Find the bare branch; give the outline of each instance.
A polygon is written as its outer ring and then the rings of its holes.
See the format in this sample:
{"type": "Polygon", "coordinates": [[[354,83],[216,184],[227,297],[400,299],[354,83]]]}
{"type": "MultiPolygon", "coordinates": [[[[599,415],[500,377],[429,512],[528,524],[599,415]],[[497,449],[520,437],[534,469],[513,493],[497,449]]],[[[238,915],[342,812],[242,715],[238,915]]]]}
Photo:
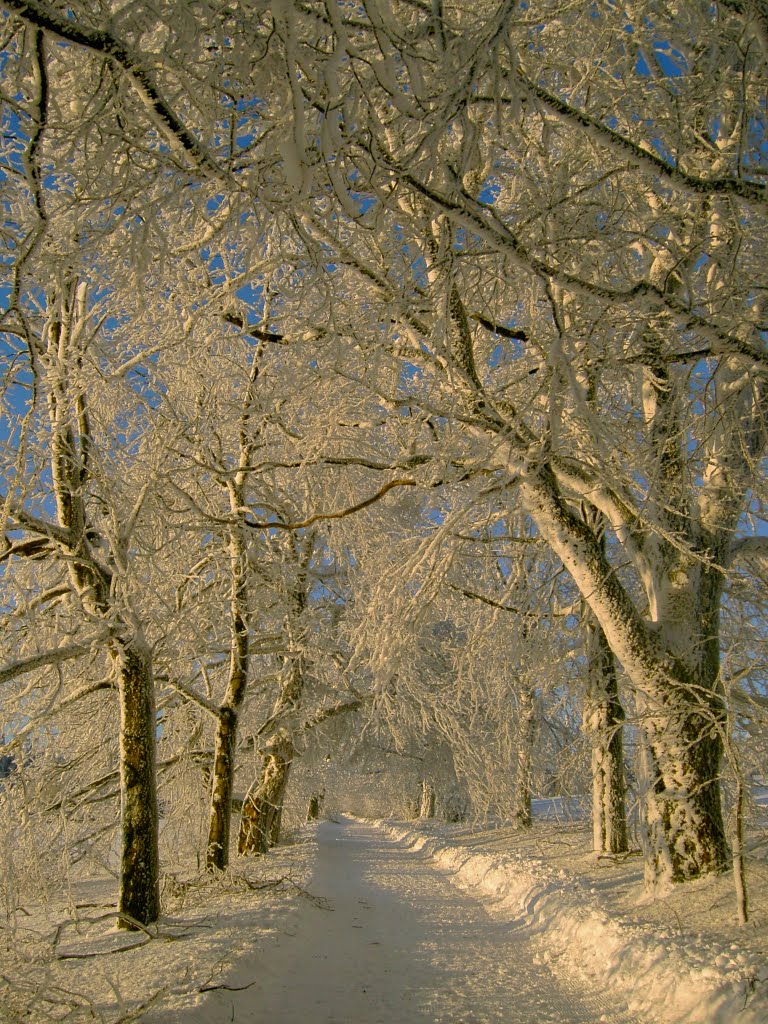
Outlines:
{"type": "Polygon", "coordinates": [[[406,479],[398,479],[387,483],[372,496],[346,509],[324,513],[317,513],[302,521],[294,523],[249,521],[245,520],[244,525],[254,529],[277,529],[289,531],[294,531],[305,528],[319,521],[339,519],[351,515],[368,507],[383,498],[385,494],[396,487],[407,487],[418,486],[418,481],[406,479]]]}

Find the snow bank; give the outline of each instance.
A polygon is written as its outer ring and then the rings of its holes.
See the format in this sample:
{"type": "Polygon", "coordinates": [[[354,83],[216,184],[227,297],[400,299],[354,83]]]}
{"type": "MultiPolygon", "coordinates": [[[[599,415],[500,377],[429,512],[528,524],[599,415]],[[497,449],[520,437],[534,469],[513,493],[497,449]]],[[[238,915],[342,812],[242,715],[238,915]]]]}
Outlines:
{"type": "Polygon", "coordinates": [[[563,957],[578,971],[603,988],[610,987],[625,1000],[631,1012],[658,1018],[661,1009],[666,1024],[762,1024],[768,1021],[768,962],[740,951],[736,945],[727,946],[699,937],[683,938],[645,924],[636,924],[607,914],[596,891],[589,888],[579,877],[552,868],[543,861],[524,854],[481,853],[452,841],[448,827],[431,824],[405,824],[381,821],[375,823],[399,842],[431,856],[439,867],[451,873],[454,884],[492,898],[489,910],[515,924],[532,928],[542,938],[542,959],[557,969],[563,957]]]}

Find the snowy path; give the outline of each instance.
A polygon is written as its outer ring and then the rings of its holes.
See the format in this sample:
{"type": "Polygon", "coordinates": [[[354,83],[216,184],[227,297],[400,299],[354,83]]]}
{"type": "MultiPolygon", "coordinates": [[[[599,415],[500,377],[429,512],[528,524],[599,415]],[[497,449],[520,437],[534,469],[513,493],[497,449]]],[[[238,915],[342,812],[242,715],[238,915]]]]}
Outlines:
{"type": "MultiPolygon", "coordinates": [[[[491,918],[478,900],[454,888],[430,863],[425,855],[408,851],[373,827],[354,820],[319,825],[317,858],[309,889],[326,902],[326,909],[304,900],[282,936],[259,944],[254,958],[226,978],[230,986],[249,985],[244,991],[221,990],[210,994],[194,1012],[194,1021],[252,1024],[497,1024],[627,1024],[638,1020],[612,1005],[608,996],[558,982],[546,966],[536,964],[539,948],[524,929],[491,918]]],[[[154,1020],[175,1020],[160,1013],[154,1020]]]]}

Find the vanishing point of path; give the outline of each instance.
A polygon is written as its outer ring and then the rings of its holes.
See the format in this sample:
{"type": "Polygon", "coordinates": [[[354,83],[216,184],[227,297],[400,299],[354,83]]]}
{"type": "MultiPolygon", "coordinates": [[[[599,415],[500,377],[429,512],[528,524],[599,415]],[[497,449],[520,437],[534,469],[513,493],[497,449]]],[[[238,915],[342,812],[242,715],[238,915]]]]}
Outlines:
{"type": "Polygon", "coordinates": [[[308,888],[325,906],[304,900],[279,943],[259,944],[256,983],[243,992],[212,992],[204,1017],[213,1023],[233,1020],[238,1024],[562,1024],[635,1024],[638,1019],[612,1004],[611,995],[562,982],[546,966],[535,963],[540,948],[522,924],[511,924],[489,915],[480,900],[453,887],[423,853],[413,852],[369,824],[346,820],[319,824],[317,858],[308,888]]]}

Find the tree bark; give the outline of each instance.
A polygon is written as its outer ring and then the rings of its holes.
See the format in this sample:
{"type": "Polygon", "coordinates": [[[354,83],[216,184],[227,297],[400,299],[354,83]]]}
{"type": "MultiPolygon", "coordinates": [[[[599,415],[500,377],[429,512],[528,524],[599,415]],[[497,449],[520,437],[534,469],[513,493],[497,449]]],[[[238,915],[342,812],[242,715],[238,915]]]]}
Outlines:
{"type": "Polygon", "coordinates": [[[295,652],[287,661],[277,702],[262,732],[271,731],[259,780],[250,790],[243,805],[238,840],[239,854],[264,854],[279,841],[284,797],[295,752],[292,717],[300,707],[305,683],[305,655],[301,649],[303,642],[302,614],[306,608],[307,594],[307,573],[314,545],[313,534],[306,534],[287,550],[296,568],[296,577],[290,593],[286,629],[288,639],[295,652]]]}
{"type": "Polygon", "coordinates": [[[424,819],[433,818],[435,814],[436,796],[434,787],[428,779],[423,779],[421,785],[421,789],[419,813],[419,817],[424,819]]]}
{"type": "Polygon", "coordinates": [[[119,928],[136,929],[129,918],[144,925],[156,922],[160,912],[158,839],[159,829],[155,766],[155,733],[156,725],[153,676],[149,649],[141,637],[134,637],[129,642],[121,643],[117,652],[119,683],[120,721],[120,777],[122,834],[120,884],[118,905],[119,917],[119,928]]]}
{"type": "Polygon", "coordinates": [[[626,792],[624,770],[623,735],[624,710],[619,699],[615,659],[599,624],[592,618],[588,624],[587,651],[588,690],[585,703],[584,720],[591,742],[593,849],[596,854],[606,853],[615,854],[627,852],[628,842],[625,802],[626,792]]]}
{"type": "Polygon", "coordinates": [[[323,795],[320,793],[316,793],[311,795],[308,805],[306,820],[307,822],[316,821],[319,817],[320,810],[323,800],[323,795]]]}
{"type": "Polygon", "coordinates": [[[258,782],[247,795],[243,804],[238,841],[238,851],[240,855],[255,854],[264,854],[279,841],[283,802],[294,753],[294,746],[292,738],[287,730],[281,729],[271,739],[258,782]]]}
{"type": "Polygon", "coordinates": [[[249,570],[242,511],[246,504],[246,487],[255,440],[251,418],[251,408],[255,398],[263,347],[261,343],[253,353],[246,390],[240,416],[238,469],[234,476],[219,480],[226,488],[230,512],[234,521],[228,532],[228,548],[230,572],[230,619],[231,625],[229,674],[226,692],[218,716],[214,753],[206,862],[207,870],[223,870],[229,862],[232,803],[236,762],[236,746],[239,715],[246,693],[250,663],[250,647],[249,570]]]}
{"type": "Polygon", "coordinates": [[[533,821],[532,810],[533,749],[536,732],[536,717],[534,691],[527,687],[521,691],[519,701],[519,723],[513,817],[514,823],[522,829],[531,829],[533,821]]]}
{"type": "Polygon", "coordinates": [[[231,707],[221,707],[219,711],[215,738],[208,834],[206,856],[206,866],[208,870],[225,870],[229,860],[232,798],[234,786],[235,752],[237,727],[237,712],[231,707]]]}
{"type": "Polygon", "coordinates": [[[680,881],[726,868],[728,849],[723,822],[719,781],[722,746],[719,730],[723,708],[717,690],[719,647],[717,623],[719,600],[714,567],[706,570],[699,562],[697,571],[679,579],[678,594],[668,593],[658,625],[648,629],[612,568],[594,532],[563,502],[550,467],[540,466],[526,473],[521,482],[521,493],[544,538],[563,561],[604,631],[607,641],[645,702],[643,725],[653,757],[652,781],[646,793],[657,848],[664,853],[654,857],[651,866],[655,882],[680,881]],[[694,653],[697,667],[683,655],[694,653]]]}
{"type": "MultiPolygon", "coordinates": [[[[232,800],[236,762],[235,754],[239,713],[246,693],[250,658],[249,634],[247,554],[240,527],[231,530],[229,544],[232,581],[231,611],[232,629],[229,677],[224,700],[219,710],[215,741],[206,861],[207,870],[224,870],[229,862],[232,800]]],[[[233,488],[232,504],[242,501],[239,488],[233,488]]]]}
{"type": "Polygon", "coordinates": [[[89,520],[84,496],[91,471],[92,440],[86,397],[76,382],[83,357],[74,338],[87,319],[86,284],[73,279],[57,293],[51,294],[47,361],[49,368],[48,410],[51,427],[51,474],[59,523],[68,532],[62,544],[71,585],[89,615],[107,624],[114,636],[110,652],[117,672],[120,721],[121,864],[118,901],[119,927],[130,928],[155,922],[159,915],[159,829],[155,763],[156,723],[152,656],[129,601],[121,604],[116,601],[112,575],[127,570],[129,537],[121,538],[110,548],[111,559],[103,560],[92,537],[111,547],[89,520]]]}

